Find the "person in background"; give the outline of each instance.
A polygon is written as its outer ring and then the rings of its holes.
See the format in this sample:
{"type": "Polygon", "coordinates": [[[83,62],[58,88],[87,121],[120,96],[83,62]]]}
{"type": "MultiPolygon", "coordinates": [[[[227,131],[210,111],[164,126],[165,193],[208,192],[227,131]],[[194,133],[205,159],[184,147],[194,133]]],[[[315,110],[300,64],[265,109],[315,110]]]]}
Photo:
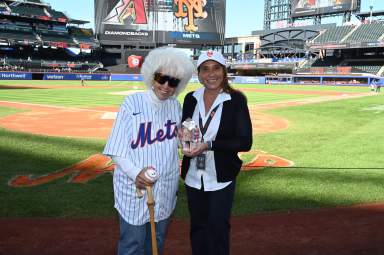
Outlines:
{"type": "Polygon", "coordinates": [[[187,94],[184,100],[182,121],[190,118],[199,125],[201,141],[196,147],[188,151],[183,150],[183,157],[181,174],[185,182],[191,224],[190,237],[193,255],[225,255],[230,253],[230,217],[235,192],[236,178],[240,170],[242,163],[238,156],[238,152],[250,150],[252,145],[252,126],[246,96],[239,91],[234,89],[229,85],[226,67],[226,61],[222,54],[216,51],[207,51],[200,55],[197,62],[198,78],[203,87],[187,94]]]}
{"type": "Polygon", "coordinates": [[[380,93],[381,87],[381,86],[383,82],[381,79],[376,79],[375,86],[375,91],[376,93],[380,93]]]}
{"type": "Polygon", "coordinates": [[[81,82],[81,86],[85,86],[85,80],[84,75],[80,75],[81,82]]]}
{"type": "Polygon", "coordinates": [[[141,70],[147,88],[146,92],[140,92],[127,96],[121,106],[103,153],[112,157],[116,165],[113,175],[113,181],[115,205],[119,215],[120,227],[120,237],[118,243],[118,255],[151,255],[151,236],[149,212],[146,204],[147,198],[146,194],[141,198],[137,196],[137,190],[145,190],[145,186],[152,186],[155,202],[155,209],[156,235],[160,254],[162,253],[166,231],[169,219],[175,207],[179,176],[178,135],[178,129],[181,119],[181,106],[175,96],[182,92],[190,79],[195,68],[192,62],[182,50],[174,48],[167,47],[151,50],[143,63],[141,70]],[[148,168],[154,168],[157,173],[157,179],[154,183],[144,175],[148,168]]]}
{"type": "Polygon", "coordinates": [[[370,84],[370,91],[373,92],[375,91],[376,83],[376,79],[372,79],[371,83],[370,84]]]}

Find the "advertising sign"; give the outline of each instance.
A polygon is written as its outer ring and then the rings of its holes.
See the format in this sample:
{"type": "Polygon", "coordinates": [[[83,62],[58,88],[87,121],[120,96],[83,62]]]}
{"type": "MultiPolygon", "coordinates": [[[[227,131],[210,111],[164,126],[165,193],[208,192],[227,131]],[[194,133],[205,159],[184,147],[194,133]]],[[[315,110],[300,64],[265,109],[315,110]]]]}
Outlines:
{"type": "Polygon", "coordinates": [[[31,73],[17,72],[0,72],[0,80],[32,80],[32,75],[31,73]]]}
{"type": "Polygon", "coordinates": [[[111,79],[110,78],[110,74],[88,74],[80,73],[82,74],[64,73],[45,73],[43,77],[43,80],[105,80],[103,81],[111,79]]]}
{"type": "Polygon", "coordinates": [[[170,44],[209,44],[211,45],[222,44],[224,40],[225,24],[225,0],[95,0],[95,28],[99,41],[140,42],[146,42],[170,44]]]}
{"type": "Polygon", "coordinates": [[[292,0],[292,17],[301,17],[318,15],[327,14],[337,13],[356,10],[357,6],[357,0],[292,0]]]}

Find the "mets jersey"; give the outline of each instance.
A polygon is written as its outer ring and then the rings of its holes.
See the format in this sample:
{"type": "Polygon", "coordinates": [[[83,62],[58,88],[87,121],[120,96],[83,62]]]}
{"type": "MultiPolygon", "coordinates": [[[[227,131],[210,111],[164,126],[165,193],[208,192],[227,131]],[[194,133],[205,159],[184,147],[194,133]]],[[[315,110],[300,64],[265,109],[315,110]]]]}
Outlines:
{"type": "Polygon", "coordinates": [[[155,202],[155,221],[157,222],[165,219],[169,217],[175,208],[178,185],[179,173],[178,141],[177,132],[181,119],[181,107],[179,102],[173,97],[163,101],[159,100],[153,92],[150,90],[145,92],[141,92],[127,96],[121,106],[103,153],[117,159],[116,166],[113,176],[113,180],[115,203],[115,207],[126,222],[133,225],[142,225],[149,221],[149,215],[146,192],[143,198],[138,198],[136,192],[135,179],[139,172],[145,167],[150,166],[154,167],[158,174],[158,178],[153,187],[153,191],[155,202]]]}

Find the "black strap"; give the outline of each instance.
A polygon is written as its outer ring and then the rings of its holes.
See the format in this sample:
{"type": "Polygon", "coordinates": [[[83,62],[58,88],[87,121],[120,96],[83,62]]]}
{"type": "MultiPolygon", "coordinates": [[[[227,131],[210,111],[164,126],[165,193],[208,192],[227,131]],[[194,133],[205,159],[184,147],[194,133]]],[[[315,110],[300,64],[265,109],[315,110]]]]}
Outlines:
{"type": "Polygon", "coordinates": [[[204,141],[204,135],[206,132],[212,119],[215,114],[216,111],[220,105],[218,105],[211,111],[210,115],[207,120],[203,128],[202,121],[202,120],[200,112],[199,113],[199,127],[202,134],[202,141],[204,141]]]}

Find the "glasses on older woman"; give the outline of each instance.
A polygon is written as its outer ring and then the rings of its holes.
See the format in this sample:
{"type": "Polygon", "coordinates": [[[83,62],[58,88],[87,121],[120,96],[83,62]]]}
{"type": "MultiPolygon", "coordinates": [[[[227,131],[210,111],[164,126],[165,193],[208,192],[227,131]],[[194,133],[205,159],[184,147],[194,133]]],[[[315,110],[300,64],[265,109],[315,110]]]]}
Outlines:
{"type": "Polygon", "coordinates": [[[168,86],[174,88],[175,88],[179,85],[180,81],[181,80],[167,75],[161,74],[163,73],[156,72],[154,75],[154,80],[160,84],[162,85],[168,82],[168,86]]]}

